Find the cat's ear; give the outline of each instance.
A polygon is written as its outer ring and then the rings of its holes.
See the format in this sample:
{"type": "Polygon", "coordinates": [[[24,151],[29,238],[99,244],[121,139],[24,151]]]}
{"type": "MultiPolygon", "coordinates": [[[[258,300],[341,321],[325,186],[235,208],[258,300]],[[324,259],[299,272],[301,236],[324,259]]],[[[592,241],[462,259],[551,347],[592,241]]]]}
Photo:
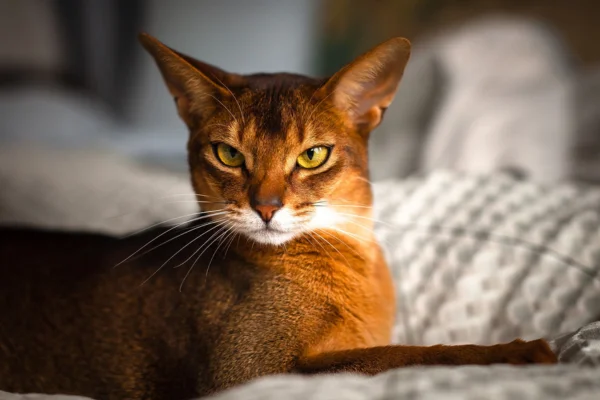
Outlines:
{"type": "Polygon", "coordinates": [[[409,40],[402,38],[393,38],[377,46],[359,57],[331,77],[320,90],[322,98],[329,97],[336,107],[347,115],[352,124],[359,130],[363,132],[369,132],[379,125],[386,109],[392,102],[410,55],[411,46],[409,40]]]}
{"type": "Polygon", "coordinates": [[[183,121],[190,127],[194,125],[194,115],[201,115],[205,113],[209,113],[217,107],[219,102],[233,95],[230,88],[236,86],[241,86],[245,79],[239,75],[228,73],[218,68],[200,61],[171,49],[150,35],[143,33],[138,36],[140,41],[146,50],[152,55],[177,106],[178,112],[183,121]]]}

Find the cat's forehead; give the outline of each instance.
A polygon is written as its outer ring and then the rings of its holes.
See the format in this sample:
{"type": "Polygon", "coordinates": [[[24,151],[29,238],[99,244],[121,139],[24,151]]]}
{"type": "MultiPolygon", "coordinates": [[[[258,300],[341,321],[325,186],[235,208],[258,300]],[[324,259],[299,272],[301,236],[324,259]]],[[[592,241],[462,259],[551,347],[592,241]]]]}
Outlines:
{"type": "Polygon", "coordinates": [[[308,140],[319,140],[323,135],[323,124],[318,122],[317,118],[323,118],[321,112],[326,110],[325,104],[320,104],[312,96],[323,84],[323,80],[292,74],[257,74],[244,77],[247,79],[245,87],[239,92],[238,97],[233,102],[237,108],[236,100],[240,103],[242,118],[231,120],[229,133],[237,133],[239,143],[250,141],[257,144],[256,140],[274,143],[284,141],[288,144],[295,142],[300,144],[308,140]]]}

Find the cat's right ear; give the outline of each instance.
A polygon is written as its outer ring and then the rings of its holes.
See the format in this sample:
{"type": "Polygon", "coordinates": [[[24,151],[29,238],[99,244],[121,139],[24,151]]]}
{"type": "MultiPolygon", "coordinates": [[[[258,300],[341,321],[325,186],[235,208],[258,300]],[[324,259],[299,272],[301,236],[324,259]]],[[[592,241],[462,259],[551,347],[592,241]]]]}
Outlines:
{"type": "Polygon", "coordinates": [[[171,94],[175,100],[178,112],[183,121],[190,127],[194,126],[195,115],[203,115],[212,112],[219,102],[233,95],[230,88],[243,84],[243,78],[238,75],[228,73],[218,68],[194,59],[168,47],[155,38],[145,33],[140,33],[139,39],[144,48],[151,54],[155,61],[171,94]]]}
{"type": "Polygon", "coordinates": [[[410,55],[411,46],[409,40],[402,38],[393,38],[379,45],[362,55],[333,75],[315,95],[315,100],[329,98],[338,109],[347,115],[349,122],[361,132],[367,133],[379,125],[386,109],[392,102],[410,55]]]}

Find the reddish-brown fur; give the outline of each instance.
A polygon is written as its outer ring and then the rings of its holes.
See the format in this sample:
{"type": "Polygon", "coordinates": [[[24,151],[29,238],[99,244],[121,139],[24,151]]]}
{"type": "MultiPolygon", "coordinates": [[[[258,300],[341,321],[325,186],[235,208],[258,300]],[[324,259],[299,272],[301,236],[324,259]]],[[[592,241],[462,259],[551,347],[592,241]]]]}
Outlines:
{"type": "MultiPolygon", "coordinates": [[[[146,34],[141,41],[153,55],[176,102],[178,112],[191,131],[188,145],[192,187],[202,196],[204,211],[227,209],[233,222],[243,210],[266,205],[274,198],[300,216],[313,214],[316,200],[327,199],[334,210],[351,214],[354,222],[342,221],[337,229],[319,228],[296,237],[281,246],[255,243],[244,237],[225,251],[220,242],[203,239],[191,247],[186,236],[175,239],[148,254],[111,268],[161,233],[166,240],[180,232],[157,229],[122,240],[97,235],[12,229],[0,230],[0,391],[83,394],[99,399],[185,399],[218,391],[264,375],[292,372],[308,374],[347,371],[374,374],[395,367],[436,364],[553,363],[557,360],[544,341],[516,342],[491,346],[442,346],[422,347],[390,346],[395,301],[389,272],[372,232],[371,193],[368,181],[367,139],[392,99],[409,54],[409,43],[401,38],[388,41],[361,57],[328,80],[286,74],[232,75],[184,55],[180,55],[146,34]],[[333,148],[327,162],[315,170],[299,169],[295,160],[301,152],[322,144],[333,148]],[[220,164],[213,151],[214,142],[226,142],[246,156],[244,167],[233,169],[220,164]],[[208,247],[194,267],[170,268],[185,261],[203,242],[208,247]],[[147,280],[172,255],[183,248],[170,264],[147,280]]],[[[196,234],[207,233],[210,227],[198,228],[196,234]]]]}

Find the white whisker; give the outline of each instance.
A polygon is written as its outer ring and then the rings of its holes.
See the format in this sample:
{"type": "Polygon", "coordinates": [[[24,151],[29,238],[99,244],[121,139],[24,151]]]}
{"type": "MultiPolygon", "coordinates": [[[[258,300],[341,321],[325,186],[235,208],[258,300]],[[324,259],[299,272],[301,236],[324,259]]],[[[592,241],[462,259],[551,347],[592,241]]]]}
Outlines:
{"type": "Polygon", "coordinates": [[[204,249],[198,256],[194,261],[192,265],[184,277],[180,285],[179,291],[181,292],[182,290],[183,285],[187,279],[194,267],[201,257],[205,252],[217,239],[213,239],[211,242],[211,239],[217,235],[219,235],[223,230],[227,229],[227,226],[223,226],[221,229],[211,236],[211,238],[203,245],[204,249]]]}
{"type": "MultiPolygon", "coordinates": [[[[192,227],[186,231],[157,245],[146,251],[139,256],[141,256],[145,255],[158,248],[184,235],[190,234],[189,233],[205,227],[208,226],[212,225],[216,223],[216,221],[210,221],[205,223],[198,226],[192,227]]],[[[217,214],[219,215],[215,215],[215,216],[222,215],[224,214],[217,214]]]]}
{"type": "Polygon", "coordinates": [[[354,205],[334,204],[328,203],[324,203],[322,204],[312,204],[315,206],[324,207],[322,206],[340,207],[353,208],[357,208],[372,209],[372,206],[354,205]]]}
{"type": "Polygon", "coordinates": [[[314,248],[318,251],[315,246],[313,240],[317,240],[309,233],[311,232],[305,232],[304,234],[307,239],[310,239],[309,242],[313,247],[314,248]]]}
{"type": "Polygon", "coordinates": [[[208,93],[204,93],[201,95],[205,95],[208,96],[212,98],[216,101],[231,115],[235,122],[239,124],[236,117],[235,116],[228,107],[227,107],[218,99],[214,96],[208,93]]]}
{"type": "Polygon", "coordinates": [[[230,89],[230,88],[223,83],[217,76],[213,74],[213,77],[223,86],[227,89],[234,99],[237,105],[240,112],[240,115],[242,119],[243,124],[245,125],[245,120],[242,109],[238,100],[234,94],[230,89]]]}
{"type": "MultiPolygon", "coordinates": [[[[113,267],[115,268],[124,263],[140,252],[142,250],[161,237],[185,224],[198,221],[216,214],[212,214],[210,215],[206,215],[186,221],[175,226],[160,234],[145,244],[136,251],[113,267]]],[[[227,211],[222,212],[227,214],[227,211]]]]}
{"type": "Polygon", "coordinates": [[[329,233],[337,240],[341,243],[343,244],[356,255],[360,258],[362,258],[361,254],[355,249],[348,245],[345,241],[333,234],[333,232],[327,232],[329,233]]]}
{"type": "Polygon", "coordinates": [[[224,259],[226,258],[228,251],[231,245],[237,236],[239,242],[239,233],[238,233],[234,231],[234,234],[232,235],[230,240],[226,248],[225,247],[225,252],[223,258],[224,259]]]}
{"type": "Polygon", "coordinates": [[[346,257],[334,246],[326,239],[322,236],[315,230],[314,233],[332,247],[345,261],[348,267],[350,265],[346,257]]]}
{"type": "Polygon", "coordinates": [[[353,238],[358,241],[368,243],[366,242],[372,243],[376,243],[376,242],[368,238],[363,238],[359,236],[343,230],[339,228],[335,227],[333,227],[331,228],[352,238],[353,238]]]}
{"type": "Polygon", "coordinates": [[[217,201],[199,200],[195,200],[189,199],[191,200],[172,200],[164,202],[167,204],[176,203],[188,203],[207,204],[228,204],[228,202],[224,201],[217,201]]]}
{"type": "MultiPolygon", "coordinates": [[[[219,228],[223,228],[227,222],[225,218],[219,220],[217,225],[216,225],[200,235],[190,242],[183,247],[168,260],[169,261],[184,249],[201,237],[219,228]]],[[[213,238],[215,234],[221,233],[221,229],[215,233],[196,250],[185,260],[179,264],[173,267],[174,269],[178,268],[182,266],[195,256],[198,252],[202,250],[208,241],[213,238]]]]}
{"type": "MultiPolygon", "coordinates": [[[[199,212],[192,213],[177,217],[172,218],[162,221],[141,229],[134,232],[121,237],[121,239],[124,239],[138,234],[158,226],[165,224],[165,223],[180,219],[198,215],[202,213],[201,211],[197,211],[199,212]]],[[[187,223],[185,222],[191,222],[186,220],[183,224],[187,223]]]]}
{"type": "MultiPolygon", "coordinates": [[[[210,230],[208,231],[203,233],[190,241],[178,251],[174,254],[168,259],[153,273],[145,280],[142,282],[140,286],[144,285],[147,282],[160,271],[178,254],[184,249],[192,243],[194,242],[208,232],[210,232],[210,230]]],[[[209,222],[211,223],[204,224],[200,226],[190,230],[185,233],[188,233],[196,229],[198,229],[211,224],[218,223],[216,222],[209,222]]],[[[215,228],[219,226],[218,224],[215,228]]]]}
{"type": "Polygon", "coordinates": [[[324,248],[318,240],[318,239],[313,236],[312,233],[315,233],[316,235],[316,232],[308,232],[310,236],[314,238],[317,243],[326,253],[334,262],[335,260],[331,254],[324,248]]]}
{"type": "Polygon", "coordinates": [[[392,225],[386,222],[369,217],[356,215],[357,214],[343,213],[337,213],[340,215],[367,220],[378,223],[383,224],[387,226],[391,227],[392,225]]]}
{"type": "Polygon", "coordinates": [[[218,239],[219,241],[217,247],[213,253],[213,254],[208,264],[206,271],[205,276],[208,277],[208,273],[213,260],[218,251],[222,244],[226,241],[229,236],[234,234],[235,233],[234,228],[234,226],[230,226],[218,239]]]}
{"type": "Polygon", "coordinates": [[[311,120],[312,115],[314,114],[316,110],[318,110],[322,103],[327,99],[334,93],[336,92],[337,88],[333,90],[322,99],[317,104],[307,118],[305,123],[307,124],[312,121],[311,120]]]}
{"type": "Polygon", "coordinates": [[[222,199],[216,196],[212,196],[190,192],[190,193],[171,194],[159,197],[159,199],[162,199],[174,197],[180,197],[184,196],[195,197],[200,197],[213,198],[217,199],[222,200],[222,199]]]}
{"type": "Polygon", "coordinates": [[[355,179],[357,179],[365,182],[371,185],[373,185],[373,182],[372,182],[368,179],[364,177],[360,176],[355,176],[355,179]]]}

